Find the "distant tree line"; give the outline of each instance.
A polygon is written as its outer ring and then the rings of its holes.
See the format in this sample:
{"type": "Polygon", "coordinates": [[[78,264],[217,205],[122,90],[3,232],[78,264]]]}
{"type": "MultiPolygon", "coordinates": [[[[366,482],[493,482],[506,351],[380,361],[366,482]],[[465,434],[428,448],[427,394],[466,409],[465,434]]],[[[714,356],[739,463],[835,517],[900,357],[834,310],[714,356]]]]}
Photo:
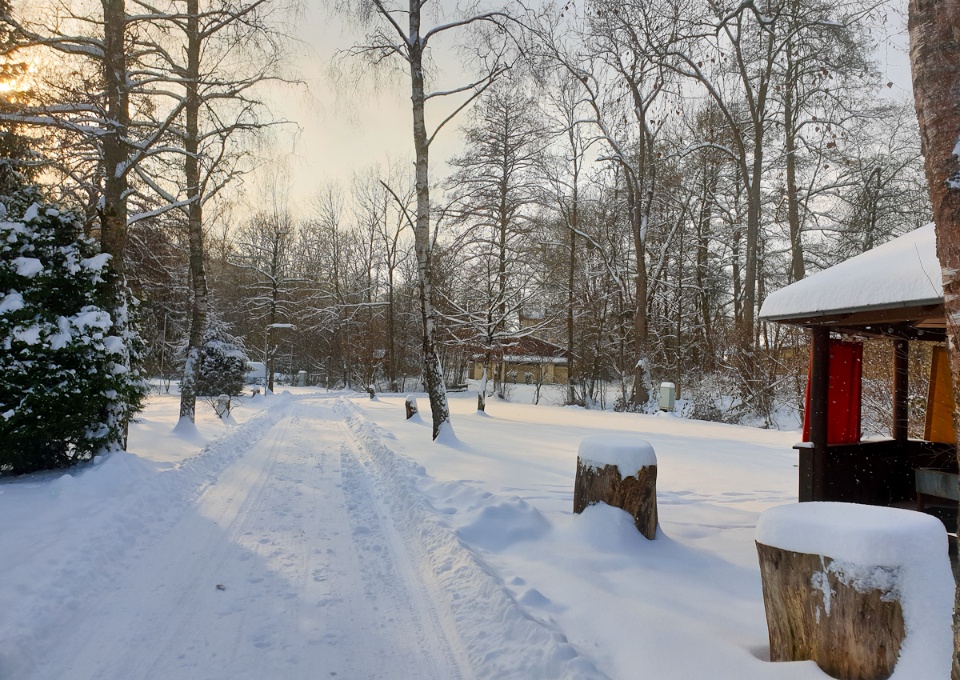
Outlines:
{"type": "MultiPolygon", "coordinates": [[[[559,344],[569,365],[565,402],[644,411],[659,381],[674,381],[698,417],[772,419],[777,400],[795,399],[807,354],[803,335],[758,321],[757,313],[767,293],[928,222],[930,214],[914,113],[888,91],[872,58],[884,7],[859,1],[769,0],[763,3],[599,0],[585,5],[501,6],[445,24],[471,52],[476,78],[446,92],[421,92],[424,106],[443,94],[463,98],[455,112],[463,147],[428,173],[425,152],[436,131],[424,131],[418,164],[393,162],[319,188],[308,209],[291,210],[282,173],[259,194],[240,201],[234,187],[254,167],[264,131],[274,124],[263,84],[283,79],[285,5],[274,0],[171,0],[159,7],[132,0],[103,0],[99,3],[68,3],[57,22],[42,3],[5,8],[7,91],[0,110],[6,144],[0,151],[51,199],[70,206],[113,258],[113,281],[130,287],[138,299],[147,374],[184,384],[181,416],[193,421],[195,365],[210,324],[222,324],[271,375],[291,380],[300,370],[322,385],[405,391],[424,389],[424,357],[439,357],[443,383],[461,383],[469,360],[479,362],[494,392],[505,380],[502,358],[527,334],[559,344]],[[16,66],[42,53],[44,68],[35,72],[16,66]]],[[[385,4],[351,8],[370,28],[366,43],[350,53],[377,63],[398,57],[414,79],[430,60],[385,4]]]]}

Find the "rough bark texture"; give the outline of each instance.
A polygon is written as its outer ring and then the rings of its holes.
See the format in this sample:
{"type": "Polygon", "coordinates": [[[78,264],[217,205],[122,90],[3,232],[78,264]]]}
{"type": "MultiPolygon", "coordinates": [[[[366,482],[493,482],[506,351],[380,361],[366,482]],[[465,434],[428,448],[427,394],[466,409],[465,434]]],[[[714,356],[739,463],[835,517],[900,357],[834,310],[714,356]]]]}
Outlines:
{"type": "MultiPolygon", "coordinates": [[[[945,306],[955,401],[960,406],[960,182],[960,163],[955,153],[960,131],[960,0],[909,0],[909,17],[910,52],[915,100],[927,176],[937,235],[937,252],[942,269],[945,306]]],[[[952,679],[960,680],[960,606],[956,606],[954,617],[954,652],[952,679]]],[[[954,412],[955,431],[960,433],[960,414],[954,412]]]]}
{"type": "Polygon", "coordinates": [[[574,512],[579,514],[589,506],[599,502],[623,509],[634,517],[636,527],[644,537],[651,540],[655,539],[658,520],[656,498],[656,488],[657,466],[646,466],[637,471],[636,476],[623,477],[617,466],[609,465],[599,469],[585,464],[578,458],[574,495],[574,512]]]}
{"type": "Polygon", "coordinates": [[[894,593],[879,589],[862,592],[846,582],[842,574],[831,570],[832,558],[788,551],[758,543],[764,602],[769,633],[771,661],[814,660],[825,673],[842,680],[886,680],[893,672],[905,633],[902,608],[894,593]]]}
{"type": "Polygon", "coordinates": [[[127,238],[127,165],[129,158],[129,149],[126,139],[130,122],[127,61],[125,44],[127,21],[124,0],[102,0],[104,23],[103,52],[103,71],[106,115],[111,125],[101,137],[103,160],[103,184],[100,211],[100,239],[103,252],[110,254],[111,284],[119,288],[123,286],[124,276],[124,255],[127,238]]]}

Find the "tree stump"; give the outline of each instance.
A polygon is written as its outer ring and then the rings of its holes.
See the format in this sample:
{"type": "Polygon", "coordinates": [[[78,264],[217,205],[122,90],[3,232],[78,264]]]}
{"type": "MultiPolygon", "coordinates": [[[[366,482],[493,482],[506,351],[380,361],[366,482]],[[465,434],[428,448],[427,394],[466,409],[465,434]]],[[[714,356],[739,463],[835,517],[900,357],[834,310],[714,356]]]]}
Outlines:
{"type": "Polygon", "coordinates": [[[371,400],[375,399],[376,395],[376,391],[374,386],[370,385],[369,387],[368,385],[367,391],[371,400]]]}
{"type": "Polygon", "coordinates": [[[905,634],[903,612],[892,580],[883,583],[883,577],[891,575],[881,570],[874,575],[880,582],[869,588],[857,583],[857,574],[846,573],[849,565],[839,565],[830,557],[793,552],[757,543],[769,636],[771,661],[815,660],[822,670],[833,677],[845,680],[886,680],[893,672],[905,634]]]}
{"type": "Polygon", "coordinates": [[[950,616],[954,586],[947,553],[946,531],[937,519],[912,511],[844,503],[804,503],[771,508],[763,513],[757,527],[757,544],[772,661],[814,660],[825,673],[841,680],[887,680],[897,667],[904,677],[948,677],[952,647],[950,616]]]}
{"type": "Polygon", "coordinates": [[[408,395],[405,399],[405,405],[406,419],[408,420],[418,413],[416,399],[413,395],[408,395]]]}
{"type": "Polygon", "coordinates": [[[589,506],[599,502],[623,509],[631,515],[637,528],[644,537],[650,540],[655,539],[658,522],[656,498],[656,484],[657,470],[656,457],[652,448],[646,441],[634,438],[591,437],[583,440],[578,457],[574,494],[574,512],[580,514],[589,506]]]}

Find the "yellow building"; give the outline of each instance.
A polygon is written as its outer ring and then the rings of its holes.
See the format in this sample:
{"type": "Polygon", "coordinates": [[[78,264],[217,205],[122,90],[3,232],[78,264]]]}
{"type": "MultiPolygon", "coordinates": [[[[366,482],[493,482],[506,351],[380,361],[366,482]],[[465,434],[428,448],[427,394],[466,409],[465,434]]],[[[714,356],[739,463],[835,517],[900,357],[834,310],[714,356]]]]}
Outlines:
{"type": "MultiPolygon", "coordinates": [[[[563,384],[567,382],[568,374],[566,351],[557,345],[533,336],[525,336],[501,348],[502,354],[490,354],[487,378],[492,380],[494,371],[501,376],[505,383],[514,384],[563,384]]],[[[470,375],[473,380],[481,380],[483,376],[484,356],[476,353],[471,361],[470,375]]]]}

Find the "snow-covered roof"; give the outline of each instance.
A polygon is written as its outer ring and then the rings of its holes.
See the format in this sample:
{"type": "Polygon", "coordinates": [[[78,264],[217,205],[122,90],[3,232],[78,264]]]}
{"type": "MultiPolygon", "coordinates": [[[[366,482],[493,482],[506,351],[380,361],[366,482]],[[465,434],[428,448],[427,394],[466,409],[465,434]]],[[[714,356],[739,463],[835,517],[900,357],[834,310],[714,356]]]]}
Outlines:
{"type": "Polygon", "coordinates": [[[760,311],[760,318],[773,321],[808,319],[858,312],[887,310],[943,304],[943,291],[940,265],[937,257],[934,225],[931,223],[855,257],[780,289],[765,299],[760,311]]]}

